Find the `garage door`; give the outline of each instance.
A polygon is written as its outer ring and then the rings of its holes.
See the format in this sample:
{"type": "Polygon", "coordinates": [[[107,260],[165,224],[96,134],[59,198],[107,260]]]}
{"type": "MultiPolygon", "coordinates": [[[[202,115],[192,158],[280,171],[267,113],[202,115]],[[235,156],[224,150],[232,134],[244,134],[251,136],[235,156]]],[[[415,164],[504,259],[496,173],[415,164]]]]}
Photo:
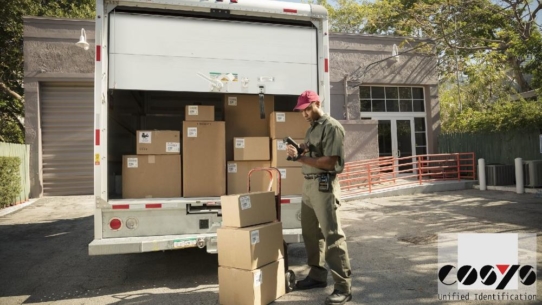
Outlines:
{"type": "Polygon", "coordinates": [[[43,196],[78,195],[93,194],[93,89],[92,84],[41,84],[40,89],[40,99],[42,143],[43,196]]]}

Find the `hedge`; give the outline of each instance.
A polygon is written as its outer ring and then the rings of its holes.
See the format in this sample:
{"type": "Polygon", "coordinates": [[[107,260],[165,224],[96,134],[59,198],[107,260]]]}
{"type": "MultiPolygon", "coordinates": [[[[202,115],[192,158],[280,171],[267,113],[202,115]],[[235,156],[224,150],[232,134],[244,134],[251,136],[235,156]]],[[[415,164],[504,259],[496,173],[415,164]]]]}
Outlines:
{"type": "Polygon", "coordinates": [[[21,180],[19,167],[20,167],[21,162],[20,158],[16,157],[0,157],[0,208],[2,208],[14,204],[17,197],[21,190],[21,180]]]}

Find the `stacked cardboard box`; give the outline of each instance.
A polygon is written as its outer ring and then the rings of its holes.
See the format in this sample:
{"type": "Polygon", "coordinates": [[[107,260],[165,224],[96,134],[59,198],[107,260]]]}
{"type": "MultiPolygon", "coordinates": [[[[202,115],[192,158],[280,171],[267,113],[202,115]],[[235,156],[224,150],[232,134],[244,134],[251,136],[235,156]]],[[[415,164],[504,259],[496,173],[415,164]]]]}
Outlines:
{"type": "Polygon", "coordinates": [[[299,112],[274,112],[271,114],[270,127],[270,133],[272,140],[272,147],[271,166],[278,168],[281,173],[281,195],[298,195],[302,193],[303,179],[301,168],[301,163],[286,160],[287,156],[286,151],[286,144],[283,143],[283,138],[290,137],[296,142],[300,144],[304,142],[305,134],[309,126],[307,122],[299,112]]]}
{"type": "Polygon", "coordinates": [[[179,131],[155,130],[157,131],[137,131],[136,138],[136,155],[123,155],[122,194],[123,198],[161,198],[182,197],[181,184],[181,166],[180,143],[180,135],[179,131]]]}
{"type": "Polygon", "coordinates": [[[225,150],[225,121],[214,121],[214,106],[187,106],[185,120],[183,124],[183,191],[184,197],[197,197],[220,196],[226,194],[226,173],[225,150]]]}
{"type": "Polygon", "coordinates": [[[221,197],[222,215],[222,227],[217,230],[219,271],[219,302],[223,305],[259,305],[268,304],[285,294],[285,269],[283,256],[284,252],[282,230],[282,224],[276,221],[276,209],[275,194],[271,192],[256,192],[221,197]]]}
{"type": "MultiPolygon", "coordinates": [[[[269,128],[270,116],[274,106],[274,97],[270,95],[266,95],[264,100],[265,114],[265,119],[260,119],[260,105],[258,95],[226,95],[224,102],[224,115],[226,119],[226,148],[227,168],[228,172],[227,177],[227,194],[235,194],[247,192],[248,188],[248,174],[251,169],[270,166],[270,149],[269,128]]],[[[271,181],[272,181],[267,172],[258,171],[251,175],[250,180],[251,191],[263,191],[268,189],[271,181]]]]}

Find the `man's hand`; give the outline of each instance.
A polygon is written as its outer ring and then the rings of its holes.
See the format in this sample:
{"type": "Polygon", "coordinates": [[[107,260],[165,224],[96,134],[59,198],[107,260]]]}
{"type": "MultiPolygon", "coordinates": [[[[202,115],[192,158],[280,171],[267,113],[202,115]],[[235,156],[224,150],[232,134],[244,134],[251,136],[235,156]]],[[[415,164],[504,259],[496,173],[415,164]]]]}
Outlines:
{"type": "MultiPolygon", "coordinates": [[[[298,158],[298,152],[296,148],[292,145],[287,145],[287,155],[294,160],[297,160],[298,158]]],[[[303,147],[304,145],[305,144],[300,144],[300,147],[303,147]]]]}

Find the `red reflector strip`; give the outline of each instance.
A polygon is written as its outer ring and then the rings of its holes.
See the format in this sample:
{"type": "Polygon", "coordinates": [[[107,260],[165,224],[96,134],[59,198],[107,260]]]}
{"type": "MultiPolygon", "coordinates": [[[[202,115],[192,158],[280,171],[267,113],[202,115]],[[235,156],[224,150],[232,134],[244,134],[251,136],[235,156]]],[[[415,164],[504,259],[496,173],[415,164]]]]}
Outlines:
{"type": "Polygon", "coordinates": [[[328,58],[325,58],[324,64],[324,68],[326,73],[328,72],[329,68],[328,58]]]}
{"type": "Polygon", "coordinates": [[[162,204],[147,204],[146,203],[145,208],[149,209],[158,208],[162,208],[162,204]]]}
{"type": "Polygon", "coordinates": [[[297,13],[297,10],[295,9],[289,9],[285,8],[284,10],[283,8],[283,12],[288,13],[297,13]]]}
{"type": "Polygon", "coordinates": [[[116,204],[118,205],[113,205],[112,208],[115,209],[129,209],[130,205],[126,204],[116,204]]]}
{"type": "Polygon", "coordinates": [[[290,204],[290,199],[281,199],[281,204],[290,204]]]}
{"type": "Polygon", "coordinates": [[[96,129],[95,132],[95,145],[98,146],[100,145],[100,133],[99,129],[96,129]]]}
{"type": "Polygon", "coordinates": [[[96,60],[97,62],[101,61],[101,47],[100,45],[96,45],[96,60]]]}

